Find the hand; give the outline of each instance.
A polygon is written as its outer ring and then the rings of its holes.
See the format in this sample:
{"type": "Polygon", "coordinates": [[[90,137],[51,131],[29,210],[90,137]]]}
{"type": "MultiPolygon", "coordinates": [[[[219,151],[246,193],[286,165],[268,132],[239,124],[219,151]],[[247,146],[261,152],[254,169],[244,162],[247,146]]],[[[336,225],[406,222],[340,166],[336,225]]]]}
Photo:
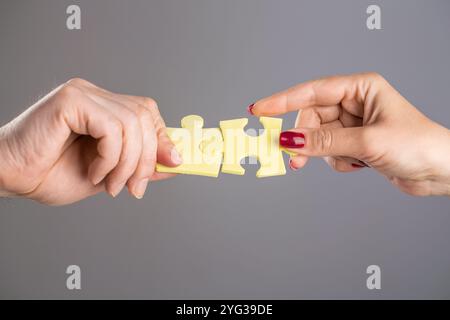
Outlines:
{"type": "Polygon", "coordinates": [[[341,172],[351,172],[370,166],[385,176],[396,186],[405,192],[414,195],[450,195],[450,131],[427,118],[398,93],[387,81],[378,74],[369,73],[326,78],[304,83],[259,101],[250,107],[249,111],[256,116],[270,116],[283,114],[292,111],[299,111],[294,129],[284,132],[280,136],[280,144],[296,154],[290,158],[290,167],[296,169],[303,167],[310,156],[321,156],[334,169],[341,172]]]}
{"type": "Polygon", "coordinates": [[[168,166],[180,165],[181,161],[166,133],[164,122],[155,103],[151,98],[123,95],[109,92],[81,79],[73,79],[55,89],[18,117],[0,129],[0,195],[25,196],[46,204],[59,205],[71,203],[105,190],[112,196],[116,196],[125,185],[136,198],[142,198],[146,189],[148,181],[166,178],[172,175],[155,173],[155,165],[157,161],[168,166]]]}

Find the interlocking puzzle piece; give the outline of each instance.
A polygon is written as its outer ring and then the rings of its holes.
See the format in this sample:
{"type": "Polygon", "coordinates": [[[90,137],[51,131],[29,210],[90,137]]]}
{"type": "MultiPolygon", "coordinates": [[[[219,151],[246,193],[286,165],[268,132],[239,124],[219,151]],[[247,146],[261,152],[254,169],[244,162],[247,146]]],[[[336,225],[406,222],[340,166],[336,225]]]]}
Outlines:
{"type": "Polygon", "coordinates": [[[184,163],[176,167],[167,167],[157,163],[157,172],[164,172],[199,175],[217,177],[222,163],[222,172],[232,174],[243,175],[245,170],[241,165],[241,160],[247,157],[256,157],[260,163],[260,168],[257,172],[257,177],[266,177],[286,174],[282,153],[283,149],[279,145],[279,137],[282,127],[282,119],[266,117],[261,117],[260,121],[264,128],[264,132],[258,136],[250,136],[243,131],[249,120],[245,118],[224,121],[220,121],[220,128],[203,128],[204,121],[200,116],[190,115],[183,118],[181,122],[181,128],[167,128],[167,132],[170,138],[174,143],[177,150],[182,156],[184,163]]]}
{"type": "Polygon", "coordinates": [[[202,117],[195,115],[190,115],[184,117],[181,121],[181,128],[167,128],[168,135],[175,145],[176,150],[180,153],[183,159],[183,163],[176,167],[168,167],[157,163],[156,170],[160,172],[176,173],[187,174],[200,175],[213,177],[217,177],[219,173],[222,160],[223,140],[221,132],[219,128],[203,128],[204,123],[202,117]]]}
{"type": "Polygon", "coordinates": [[[244,127],[248,124],[248,119],[244,118],[224,121],[220,121],[220,126],[224,141],[224,156],[222,168],[222,172],[232,174],[243,175],[245,171],[241,164],[241,159],[250,156],[257,157],[260,163],[260,168],[255,175],[258,177],[266,177],[286,174],[286,172],[281,149],[279,145],[279,138],[282,127],[282,119],[266,117],[260,117],[260,121],[264,127],[264,132],[260,135],[255,137],[247,135],[244,131],[244,127]]]}

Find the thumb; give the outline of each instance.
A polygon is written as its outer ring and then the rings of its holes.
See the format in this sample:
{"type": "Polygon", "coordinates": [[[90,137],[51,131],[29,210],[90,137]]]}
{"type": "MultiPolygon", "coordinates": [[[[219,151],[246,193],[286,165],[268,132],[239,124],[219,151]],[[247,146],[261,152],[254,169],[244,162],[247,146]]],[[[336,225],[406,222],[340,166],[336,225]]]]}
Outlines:
{"type": "Polygon", "coordinates": [[[308,156],[345,156],[360,159],[363,153],[364,146],[363,131],[363,127],[352,127],[350,128],[326,128],[314,129],[298,128],[285,131],[280,134],[280,146],[291,153],[308,156]]]}
{"type": "Polygon", "coordinates": [[[182,159],[180,155],[176,149],[174,144],[168,135],[165,126],[159,130],[158,135],[157,163],[164,165],[172,167],[180,165],[182,163],[182,159]]]}

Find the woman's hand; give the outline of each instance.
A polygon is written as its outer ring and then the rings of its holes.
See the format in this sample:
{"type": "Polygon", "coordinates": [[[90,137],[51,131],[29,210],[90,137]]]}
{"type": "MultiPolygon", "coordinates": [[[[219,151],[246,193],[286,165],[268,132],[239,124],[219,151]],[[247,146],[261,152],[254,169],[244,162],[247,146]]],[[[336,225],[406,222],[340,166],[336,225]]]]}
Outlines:
{"type": "Polygon", "coordinates": [[[351,172],[369,166],[386,176],[391,182],[405,192],[414,195],[450,195],[450,131],[427,118],[398,93],[387,81],[378,74],[369,73],[331,77],[304,83],[261,100],[249,107],[249,111],[256,116],[272,116],[294,111],[299,111],[294,129],[282,133],[280,137],[280,145],[297,154],[290,159],[290,168],[297,169],[303,167],[310,156],[321,156],[334,169],[341,172],[351,172]]]}
{"type": "Polygon", "coordinates": [[[25,196],[46,204],[61,205],[77,201],[105,190],[112,196],[116,196],[125,185],[136,198],[142,198],[146,189],[148,181],[169,177],[171,175],[154,173],[156,161],[169,166],[179,165],[181,161],[165,131],[165,125],[154,100],[149,98],[116,94],[100,88],[82,79],[73,79],[54,90],[11,122],[0,129],[0,195],[25,196]]]}

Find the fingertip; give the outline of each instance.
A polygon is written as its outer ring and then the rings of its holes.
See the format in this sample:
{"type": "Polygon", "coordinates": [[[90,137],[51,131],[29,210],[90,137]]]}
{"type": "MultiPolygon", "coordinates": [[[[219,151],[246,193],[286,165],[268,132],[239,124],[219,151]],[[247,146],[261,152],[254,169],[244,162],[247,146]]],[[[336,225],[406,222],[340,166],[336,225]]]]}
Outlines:
{"type": "Polygon", "coordinates": [[[299,169],[294,163],[295,162],[291,159],[289,159],[289,166],[291,170],[296,171],[299,169]]]}
{"type": "Polygon", "coordinates": [[[254,115],[254,103],[253,103],[247,107],[247,110],[248,114],[253,115],[254,115]]]}
{"type": "Polygon", "coordinates": [[[91,183],[95,186],[99,184],[105,178],[105,174],[101,172],[100,168],[101,160],[101,159],[96,158],[91,164],[88,169],[88,178],[91,183]]]}
{"type": "Polygon", "coordinates": [[[149,180],[149,178],[144,178],[136,182],[132,185],[130,184],[128,187],[129,193],[139,200],[143,198],[148,186],[149,180]]]}
{"type": "Polygon", "coordinates": [[[163,165],[171,167],[175,167],[180,165],[184,162],[183,161],[182,157],[175,147],[173,147],[165,146],[158,151],[158,157],[157,162],[163,165]]]}
{"type": "Polygon", "coordinates": [[[308,157],[299,155],[294,156],[290,157],[289,162],[289,167],[294,171],[296,171],[304,167],[306,164],[308,160],[308,157]]]}
{"type": "Polygon", "coordinates": [[[171,162],[175,165],[173,166],[178,166],[182,164],[183,162],[182,156],[180,154],[176,149],[174,146],[171,150],[171,157],[170,155],[171,162]]]}
{"type": "Polygon", "coordinates": [[[304,148],[305,146],[306,141],[305,134],[302,129],[301,131],[297,129],[292,129],[290,130],[281,132],[280,136],[279,137],[279,144],[281,147],[291,151],[293,151],[304,148]]]}
{"type": "Polygon", "coordinates": [[[250,115],[258,117],[263,116],[269,116],[274,115],[267,112],[266,113],[266,109],[264,99],[263,99],[255,102],[250,105],[247,110],[250,115]]]}

